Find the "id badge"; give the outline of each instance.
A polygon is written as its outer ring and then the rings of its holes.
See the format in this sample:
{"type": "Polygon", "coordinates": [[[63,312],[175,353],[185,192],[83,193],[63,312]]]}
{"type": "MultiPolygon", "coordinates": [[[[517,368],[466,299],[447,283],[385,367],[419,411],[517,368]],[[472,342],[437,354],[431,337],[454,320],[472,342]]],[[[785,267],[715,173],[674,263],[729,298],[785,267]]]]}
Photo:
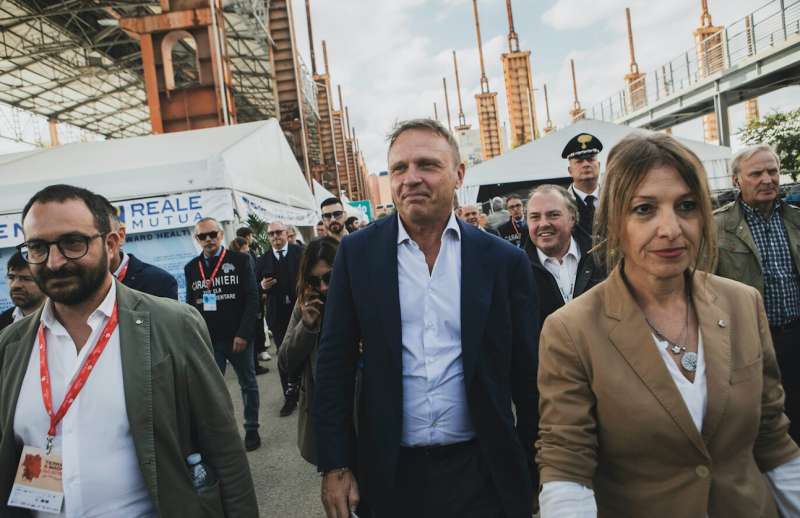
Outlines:
{"type": "Polygon", "coordinates": [[[23,450],[8,502],[9,506],[44,512],[57,514],[61,512],[64,497],[62,481],[62,464],[60,455],[52,454],[48,455],[43,449],[25,446],[23,450]]]}
{"type": "Polygon", "coordinates": [[[207,293],[203,293],[203,311],[217,311],[217,297],[215,293],[205,292],[207,293]]]}

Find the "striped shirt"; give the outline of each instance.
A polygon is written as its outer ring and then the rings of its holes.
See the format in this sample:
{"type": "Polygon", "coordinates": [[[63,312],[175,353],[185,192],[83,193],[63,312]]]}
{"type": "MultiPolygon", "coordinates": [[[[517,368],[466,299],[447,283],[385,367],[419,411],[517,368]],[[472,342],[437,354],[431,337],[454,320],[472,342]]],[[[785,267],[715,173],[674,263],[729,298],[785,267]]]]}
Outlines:
{"type": "Polygon", "coordinates": [[[744,215],[758,250],[764,281],[764,301],[768,319],[771,326],[780,326],[800,318],[800,277],[792,259],[788,235],[782,216],[782,202],[778,200],[769,215],[765,217],[744,202],[740,200],[744,215]]]}

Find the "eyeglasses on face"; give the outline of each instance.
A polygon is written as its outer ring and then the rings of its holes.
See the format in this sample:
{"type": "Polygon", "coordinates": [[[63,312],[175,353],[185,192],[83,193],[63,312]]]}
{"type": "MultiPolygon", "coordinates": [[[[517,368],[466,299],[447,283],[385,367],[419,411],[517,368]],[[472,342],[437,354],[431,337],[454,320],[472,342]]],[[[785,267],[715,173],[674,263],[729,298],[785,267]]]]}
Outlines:
{"type": "Polygon", "coordinates": [[[337,219],[343,216],[344,215],[344,211],[338,210],[340,211],[334,211],[326,213],[322,213],[322,218],[325,219],[330,219],[332,218],[337,219]]]}
{"type": "Polygon", "coordinates": [[[508,205],[508,208],[509,210],[521,208],[524,206],[520,203],[516,204],[508,205]]]}
{"type": "Polygon", "coordinates": [[[218,236],[219,232],[217,231],[208,231],[210,232],[200,233],[196,234],[196,238],[200,241],[204,241],[207,239],[216,239],[218,236]]]}
{"type": "Polygon", "coordinates": [[[269,237],[276,237],[281,235],[287,231],[283,230],[274,230],[267,232],[267,233],[269,237]]]}
{"type": "Polygon", "coordinates": [[[320,276],[309,276],[307,281],[309,285],[316,289],[320,288],[323,282],[329,286],[332,273],[332,270],[320,276]]]}
{"type": "Polygon", "coordinates": [[[78,260],[85,256],[88,252],[90,242],[94,239],[105,236],[108,233],[100,233],[89,236],[75,233],[65,235],[54,241],[36,240],[30,240],[17,246],[17,248],[24,260],[30,264],[43,264],[48,260],[52,244],[56,246],[63,257],[68,260],[78,260]]]}

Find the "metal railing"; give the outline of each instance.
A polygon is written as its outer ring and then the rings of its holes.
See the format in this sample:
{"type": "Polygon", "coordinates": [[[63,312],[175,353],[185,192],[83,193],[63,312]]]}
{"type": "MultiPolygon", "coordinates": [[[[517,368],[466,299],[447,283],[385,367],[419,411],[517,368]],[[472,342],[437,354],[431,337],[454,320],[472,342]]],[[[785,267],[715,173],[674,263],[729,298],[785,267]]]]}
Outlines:
{"type": "Polygon", "coordinates": [[[711,28],[699,31],[695,46],[654,70],[629,83],[626,87],[587,110],[587,117],[612,122],[617,121],[633,113],[658,103],[664,99],[688,91],[697,84],[726,71],[791,38],[800,35],[800,0],[772,0],[749,14],[725,27],[711,28]]]}

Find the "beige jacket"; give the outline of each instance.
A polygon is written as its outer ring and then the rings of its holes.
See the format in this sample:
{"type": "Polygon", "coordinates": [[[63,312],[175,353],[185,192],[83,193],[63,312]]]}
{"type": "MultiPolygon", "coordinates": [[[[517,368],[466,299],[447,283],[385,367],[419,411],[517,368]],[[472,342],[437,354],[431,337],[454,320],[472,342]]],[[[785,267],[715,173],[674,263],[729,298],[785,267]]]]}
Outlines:
{"type": "Polygon", "coordinates": [[[699,317],[707,371],[707,407],[702,433],[698,432],[682,398],[659,353],[641,311],[616,268],[608,279],[550,316],[544,324],[540,339],[539,385],[541,418],[537,460],[543,481],[574,481],[594,488],[600,518],[703,518],[706,512],[713,518],[751,518],[775,515],[761,474],[800,455],[800,451],[787,434],[788,421],[783,412],[784,395],[761,297],[755,289],[716,276],[697,273],[693,280],[693,301],[699,317]]]}

